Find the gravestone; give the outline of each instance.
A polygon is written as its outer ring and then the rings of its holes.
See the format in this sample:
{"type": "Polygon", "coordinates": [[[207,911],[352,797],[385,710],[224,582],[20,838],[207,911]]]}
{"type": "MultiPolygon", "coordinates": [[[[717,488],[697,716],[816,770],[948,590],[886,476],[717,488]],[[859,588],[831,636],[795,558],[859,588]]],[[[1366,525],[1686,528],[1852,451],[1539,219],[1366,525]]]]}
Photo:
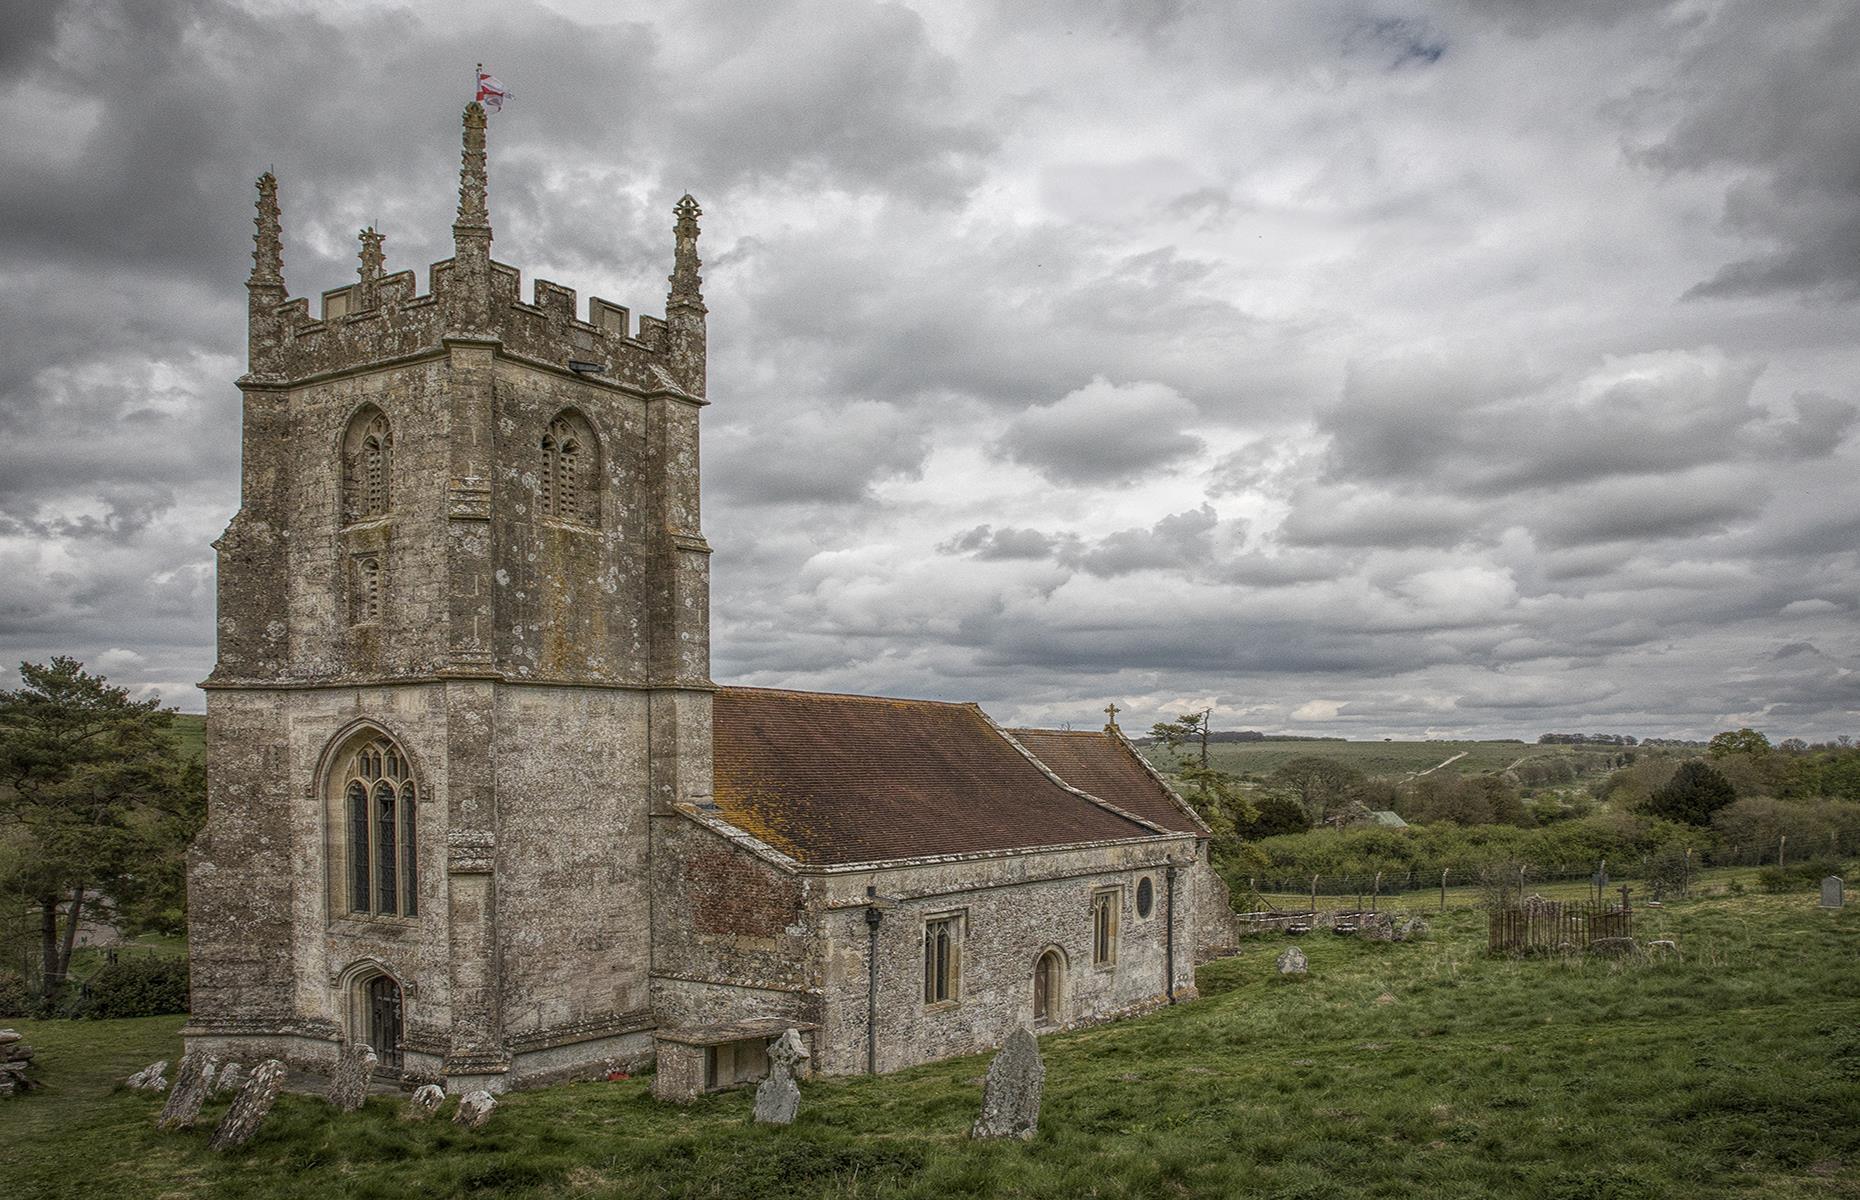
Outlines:
{"type": "Polygon", "coordinates": [[[197,1051],[185,1054],[178,1064],[173,1086],[155,1126],[161,1130],[177,1130],[191,1128],[197,1119],[201,1107],[211,1090],[217,1059],[203,1052],[197,1051]]]}
{"type": "Polygon", "coordinates": [[[481,1128],[488,1120],[497,1105],[495,1098],[488,1091],[478,1090],[464,1094],[461,1098],[453,1119],[455,1123],[471,1129],[481,1128]]]}
{"type": "Polygon", "coordinates": [[[34,1054],[34,1049],[23,1041],[23,1035],[12,1029],[0,1029],[0,1096],[14,1095],[41,1085],[28,1074],[34,1054]]]}
{"type": "Polygon", "coordinates": [[[1283,951],[1277,958],[1276,966],[1279,974],[1283,976],[1304,976],[1308,970],[1308,961],[1306,955],[1295,945],[1283,951]]]}
{"type": "Polygon", "coordinates": [[[1044,1069],[1036,1038],[1026,1026],[1020,1026],[1012,1033],[991,1064],[985,1080],[981,1113],[971,1132],[971,1137],[977,1139],[1012,1138],[1031,1140],[1037,1131],[1044,1077],[1044,1069]]]}
{"type": "Polygon", "coordinates": [[[445,1094],[442,1088],[433,1084],[426,1084],[415,1090],[404,1107],[403,1115],[410,1119],[423,1121],[433,1116],[445,1100],[445,1094]]]}
{"type": "Polygon", "coordinates": [[[1643,953],[1638,943],[1632,937],[1605,937],[1593,939],[1589,944],[1588,953],[1605,957],[1636,957],[1643,953]]]}
{"type": "Polygon", "coordinates": [[[271,1110],[282,1088],[286,1070],[285,1065],[277,1059],[267,1059],[260,1063],[251,1073],[209,1140],[208,1148],[218,1151],[242,1145],[252,1137],[271,1110]]]}
{"type": "Polygon", "coordinates": [[[1424,939],[1429,933],[1429,926],[1423,918],[1415,916],[1404,920],[1396,931],[1395,941],[1412,941],[1424,939]]]}
{"type": "Polygon", "coordinates": [[[247,1073],[243,1065],[235,1061],[224,1064],[215,1074],[212,1087],[212,1093],[217,1096],[230,1092],[235,1092],[243,1085],[247,1078],[247,1073]]]}
{"type": "Polygon", "coordinates": [[[327,1098],[339,1111],[350,1112],[358,1110],[364,1102],[378,1060],[372,1046],[364,1042],[348,1044],[343,1048],[328,1088],[327,1098]]]}
{"type": "Polygon", "coordinates": [[[801,1040],[798,1030],[790,1028],[769,1044],[767,1053],[771,1065],[769,1073],[759,1086],[755,1095],[753,1119],[756,1123],[786,1125],[792,1123],[798,1111],[800,1092],[795,1076],[795,1067],[809,1059],[809,1054],[801,1040]]]}
{"type": "Polygon", "coordinates": [[[169,1064],[167,1060],[158,1060],[128,1078],[124,1085],[132,1090],[148,1092],[160,1092],[168,1090],[168,1083],[165,1074],[169,1064]]]}
{"type": "Polygon", "coordinates": [[[1821,884],[1820,907],[1829,908],[1840,908],[1844,906],[1844,882],[1839,876],[1832,876],[1825,877],[1821,884]]]}

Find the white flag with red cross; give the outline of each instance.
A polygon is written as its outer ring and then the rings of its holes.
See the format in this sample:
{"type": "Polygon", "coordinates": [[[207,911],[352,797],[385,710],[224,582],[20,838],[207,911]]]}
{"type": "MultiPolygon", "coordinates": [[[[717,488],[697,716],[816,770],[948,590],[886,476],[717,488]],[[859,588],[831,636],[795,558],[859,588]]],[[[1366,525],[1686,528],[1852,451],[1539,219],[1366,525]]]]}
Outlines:
{"type": "Polygon", "coordinates": [[[476,72],[477,87],[475,99],[491,112],[500,111],[503,102],[511,96],[500,80],[484,71],[481,63],[476,72]]]}

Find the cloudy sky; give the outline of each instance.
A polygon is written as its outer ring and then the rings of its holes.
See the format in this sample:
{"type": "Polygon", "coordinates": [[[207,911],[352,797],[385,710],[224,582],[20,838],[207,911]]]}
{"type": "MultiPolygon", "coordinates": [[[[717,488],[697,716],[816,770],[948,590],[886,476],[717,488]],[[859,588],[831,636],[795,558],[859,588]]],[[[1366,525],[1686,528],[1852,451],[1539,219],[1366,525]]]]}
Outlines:
{"type": "Polygon", "coordinates": [[[414,5],[2,0],[0,36],[0,658],[67,653],[192,711],[212,659],[212,540],[233,512],[253,178],[271,164],[280,176],[291,292],[309,296],[354,278],[356,228],[376,223],[395,270],[449,256],[459,110],[480,59],[516,94],[490,126],[495,256],[538,276],[661,312],[674,199],[688,189],[702,200],[713,359],[705,433],[705,529],[714,545],[714,676],[723,681],[978,700],[1005,722],[1088,724],[1115,698],[1129,727],[1208,705],[1218,726],[1354,736],[1525,736],[1557,728],[1690,737],[1741,724],[1815,738],[1860,729],[1860,6],[1788,0],[1377,2],[775,2],[414,5]]]}

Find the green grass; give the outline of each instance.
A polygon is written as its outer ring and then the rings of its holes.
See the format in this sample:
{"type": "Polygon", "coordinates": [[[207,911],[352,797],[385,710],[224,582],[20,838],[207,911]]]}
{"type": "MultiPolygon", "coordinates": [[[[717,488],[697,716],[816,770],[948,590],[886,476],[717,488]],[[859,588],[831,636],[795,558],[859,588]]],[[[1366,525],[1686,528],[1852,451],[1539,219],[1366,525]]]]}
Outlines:
{"type": "MultiPolygon", "coordinates": [[[[1295,757],[1312,756],[1328,758],[1352,767],[1372,777],[1402,778],[1437,766],[1460,754],[1466,755],[1443,770],[1471,774],[1500,771],[1522,760],[1564,758],[1581,769],[1598,770],[1615,751],[1583,750],[1570,746],[1481,741],[1268,741],[1210,744],[1210,766],[1235,774],[1267,774],[1295,757]]],[[[1177,758],[1158,746],[1144,748],[1150,760],[1160,767],[1169,768],[1177,758]]]]}
{"type": "Polygon", "coordinates": [[[169,729],[171,734],[184,753],[193,758],[198,759],[204,757],[205,749],[205,716],[197,714],[176,714],[169,729]]]}
{"type": "Polygon", "coordinates": [[[1311,977],[1283,982],[1271,968],[1284,939],[1258,940],[1200,972],[1204,999],[1140,1019],[1042,1039],[1048,1082],[1040,1135],[1030,1145],[968,1142],[986,1058],[972,1057],[885,1076],[806,1084],[800,1121],[784,1131],[748,1125],[749,1093],[715,1095],[685,1109],[654,1104],[643,1080],[558,1087],[509,1097],[483,1132],[405,1123],[387,1097],[343,1117],[311,1097],[287,1096],[252,1145],[221,1158],[204,1150],[206,1130],[160,1135],[151,1128],[160,1100],[111,1090],[114,1082],[154,1057],[174,1057],[179,1020],[24,1024],[53,1087],[0,1108],[7,1194],[22,1197],[626,1197],[1325,1197],[1541,1197],[1570,1200],[1860,1196],[1860,908],[1824,914],[1803,894],[1694,900],[1640,916],[1640,937],[1677,937],[1683,962],[1486,958],[1481,913],[1448,912],[1427,942],[1386,946],[1318,934],[1304,939],[1311,977]]]}

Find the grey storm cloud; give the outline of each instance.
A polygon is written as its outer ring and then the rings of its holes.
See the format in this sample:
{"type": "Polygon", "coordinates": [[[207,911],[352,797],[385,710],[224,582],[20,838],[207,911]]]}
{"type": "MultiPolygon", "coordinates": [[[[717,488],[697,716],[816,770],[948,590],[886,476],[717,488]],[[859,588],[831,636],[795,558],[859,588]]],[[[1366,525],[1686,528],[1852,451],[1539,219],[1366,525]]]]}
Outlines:
{"type": "Polygon", "coordinates": [[[239,394],[254,176],[274,165],[281,180],[288,284],[304,296],[353,280],[358,227],[385,231],[390,268],[418,271],[451,253],[459,107],[479,58],[516,94],[491,123],[491,209],[499,261],[649,314],[663,301],[676,196],[700,197],[712,360],[704,439],[705,529],[713,545],[714,670],[717,679],[981,700],[1004,721],[1088,721],[1115,698],[1133,723],[1211,705],[1221,725],[1369,735],[1535,734],[1553,726],[1699,736],[1736,723],[1817,737],[1860,729],[1860,443],[1860,143],[1860,19],[1849,6],[1661,2],[1217,5],[1100,0],[1065,6],[812,0],[396,6],[100,1],[0,5],[0,57],[10,88],[0,199],[0,635],[8,660],[70,653],[192,709],[213,657],[213,540],[237,505],[239,394]]]}
{"type": "Polygon", "coordinates": [[[1050,404],[1028,410],[1012,420],[996,444],[996,453],[1035,468],[1052,480],[1069,483],[1121,483],[1161,469],[1201,449],[1203,442],[1186,428],[1195,417],[1192,404],[1170,386],[1151,383],[1120,385],[1099,378],[1050,404]]]}

